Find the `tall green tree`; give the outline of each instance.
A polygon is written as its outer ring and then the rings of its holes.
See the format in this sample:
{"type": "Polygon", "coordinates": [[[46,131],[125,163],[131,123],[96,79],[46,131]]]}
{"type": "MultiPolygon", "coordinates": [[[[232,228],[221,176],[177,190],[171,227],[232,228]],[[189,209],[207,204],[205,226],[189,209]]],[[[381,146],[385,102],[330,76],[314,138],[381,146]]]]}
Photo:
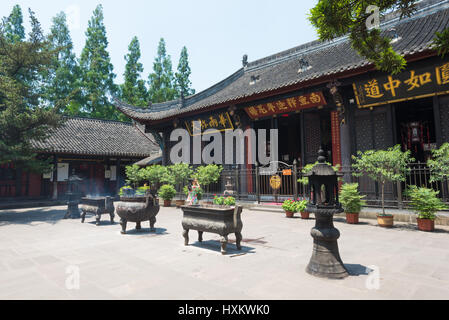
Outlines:
{"type": "Polygon", "coordinates": [[[113,72],[113,68],[107,48],[108,43],[104,21],[103,9],[102,5],[98,5],[94,11],[92,16],[88,23],[88,28],[86,32],[86,42],[80,58],[81,80],[81,89],[83,105],[80,111],[84,114],[93,118],[114,119],[118,119],[118,112],[113,105],[110,99],[112,95],[116,94],[118,87],[113,83],[116,76],[113,72]]]}
{"type": "Polygon", "coordinates": [[[46,70],[44,74],[45,84],[44,93],[44,97],[47,101],[50,107],[56,108],[58,112],[68,114],[74,111],[69,108],[75,105],[80,105],[79,86],[78,78],[79,74],[79,69],[77,64],[76,57],[73,51],[73,45],[66,19],[66,14],[61,12],[53,18],[53,23],[51,27],[50,33],[47,38],[53,49],[58,50],[58,55],[54,57],[51,67],[46,70]]]}
{"type": "MultiPolygon", "coordinates": [[[[406,62],[403,56],[396,52],[392,47],[391,40],[388,36],[381,35],[379,28],[375,27],[380,16],[394,10],[399,10],[401,14],[401,18],[405,16],[410,18],[416,10],[416,4],[419,0],[341,0],[337,1],[331,0],[319,0],[316,6],[311,9],[309,19],[314,27],[316,27],[321,40],[330,40],[348,34],[353,48],[362,56],[374,63],[377,69],[394,74],[401,72],[406,67],[406,62]]],[[[433,42],[434,48],[441,56],[449,52],[449,27],[443,31],[436,34],[433,42]]]]}
{"type": "Polygon", "coordinates": [[[121,99],[130,104],[142,107],[148,105],[148,92],[146,87],[145,82],[141,77],[141,73],[143,72],[143,65],[138,61],[141,57],[140,44],[138,38],[134,37],[129,45],[127,55],[125,55],[125,59],[126,63],[124,75],[124,83],[120,87],[121,99]]]}
{"type": "Polygon", "coordinates": [[[41,172],[48,167],[48,163],[37,158],[32,145],[32,141],[44,141],[50,133],[52,128],[56,128],[61,123],[61,119],[54,110],[47,110],[41,106],[40,85],[40,73],[50,66],[57,52],[51,49],[51,45],[46,40],[42,33],[41,27],[33,12],[30,9],[31,31],[27,40],[11,42],[8,33],[10,29],[5,19],[0,26],[0,163],[14,163],[15,167],[32,171],[41,172]]]}
{"type": "Polygon", "coordinates": [[[176,74],[175,73],[177,92],[178,90],[178,97],[182,94],[185,96],[191,95],[195,93],[195,91],[192,87],[191,88],[192,84],[189,78],[191,73],[191,71],[188,60],[188,54],[187,49],[184,45],[181,52],[179,61],[176,74]]]}
{"type": "Polygon", "coordinates": [[[177,94],[174,76],[172,69],[172,64],[170,55],[167,55],[165,43],[165,40],[161,37],[158,47],[157,55],[153,64],[153,72],[149,76],[149,97],[152,103],[158,103],[168,101],[175,99],[177,94]]]}
{"type": "Polygon", "coordinates": [[[9,17],[5,18],[4,23],[4,30],[6,39],[11,42],[23,41],[25,38],[25,30],[23,24],[23,16],[21,8],[19,5],[15,5],[9,17]]]}

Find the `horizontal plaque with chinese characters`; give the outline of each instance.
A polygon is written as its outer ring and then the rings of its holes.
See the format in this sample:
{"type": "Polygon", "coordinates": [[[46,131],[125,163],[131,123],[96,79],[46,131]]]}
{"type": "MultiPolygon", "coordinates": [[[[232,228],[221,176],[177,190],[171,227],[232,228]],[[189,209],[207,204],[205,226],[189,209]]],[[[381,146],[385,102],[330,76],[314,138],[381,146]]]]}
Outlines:
{"type": "Polygon", "coordinates": [[[409,69],[396,75],[390,75],[382,76],[354,83],[353,87],[355,95],[359,108],[370,107],[390,103],[427,97],[434,95],[449,93],[449,61],[441,61],[432,65],[428,65],[409,69]]]}
{"type": "Polygon", "coordinates": [[[273,102],[247,107],[244,109],[251,119],[256,119],[274,115],[277,114],[288,113],[314,107],[326,105],[327,104],[322,92],[312,92],[314,93],[305,94],[300,96],[288,98],[273,102]]]}
{"type": "Polygon", "coordinates": [[[231,118],[228,112],[217,112],[217,113],[199,117],[198,118],[185,121],[186,128],[191,136],[195,135],[204,134],[207,129],[207,133],[211,134],[212,133],[221,132],[229,130],[234,130],[234,126],[232,122],[231,118]]]}

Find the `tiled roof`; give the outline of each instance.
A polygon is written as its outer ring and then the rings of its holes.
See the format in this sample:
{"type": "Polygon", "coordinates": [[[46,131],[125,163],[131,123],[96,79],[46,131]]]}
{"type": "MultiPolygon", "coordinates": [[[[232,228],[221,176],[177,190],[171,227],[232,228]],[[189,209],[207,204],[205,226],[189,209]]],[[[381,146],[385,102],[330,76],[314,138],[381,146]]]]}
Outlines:
{"type": "MultiPolygon", "coordinates": [[[[358,55],[351,47],[348,37],[342,37],[329,42],[314,41],[250,63],[236,72],[226,79],[199,93],[185,98],[184,101],[178,100],[152,105],[147,108],[138,108],[116,100],[116,107],[126,115],[138,121],[151,121],[163,119],[225,103],[232,103],[256,95],[269,92],[294,85],[300,85],[305,82],[315,80],[343,72],[354,71],[363,67],[371,66],[370,62],[358,55]],[[310,67],[298,72],[301,67],[301,60],[306,61],[310,67]]],[[[406,56],[429,50],[436,31],[441,31],[449,26],[449,0],[439,1],[430,0],[422,2],[412,17],[400,19],[395,12],[386,17],[381,25],[382,31],[390,33],[394,29],[400,40],[393,43],[394,50],[406,56]]]]}
{"type": "Polygon", "coordinates": [[[146,135],[139,129],[132,124],[115,121],[83,118],[66,118],[64,124],[59,128],[55,130],[45,142],[33,142],[34,148],[39,152],[44,152],[62,154],[93,155],[94,156],[113,156],[141,158],[145,158],[159,151],[159,146],[155,143],[153,138],[146,135]]]}

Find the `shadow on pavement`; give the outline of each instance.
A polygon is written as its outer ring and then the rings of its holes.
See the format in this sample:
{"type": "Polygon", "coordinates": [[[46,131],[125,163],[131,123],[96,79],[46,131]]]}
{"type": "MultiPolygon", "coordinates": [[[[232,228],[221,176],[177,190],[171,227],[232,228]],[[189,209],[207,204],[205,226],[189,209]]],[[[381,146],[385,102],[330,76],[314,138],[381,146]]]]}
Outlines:
{"type": "Polygon", "coordinates": [[[66,213],[66,209],[57,209],[49,207],[47,208],[41,208],[22,210],[6,210],[0,211],[0,226],[16,224],[30,225],[37,222],[49,223],[50,224],[55,224],[62,220],[66,213]]]}
{"type": "MultiPolygon", "coordinates": [[[[190,243],[189,246],[193,246],[198,248],[207,249],[218,252],[219,254],[221,251],[221,244],[219,240],[208,240],[204,241],[204,239],[202,242],[198,242],[198,241],[190,243]]],[[[236,246],[233,242],[229,241],[226,248],[227,254],[225,255],[229,256],[242,254],[253,253],[255,248],[242,245],[241,250],[237,250],[236,246]]]]}
{"type": "Polygon", "coordinates": [[[156,230],[157,231],[153,232],[149,229],[151,228],[143,228],[139,230],[135,229],[130,229],[126,231],[126,235],[139,235],[146,234],[156,236],[165,235],[169,234],[165,228],[155,228],[156,230]]]}
{"type": "Polygon", "coordinates": [[[374,270],[371,269],[359,264],[344,264],[345,267],[350,275],[351,276],[367,275],[374,270]]]}

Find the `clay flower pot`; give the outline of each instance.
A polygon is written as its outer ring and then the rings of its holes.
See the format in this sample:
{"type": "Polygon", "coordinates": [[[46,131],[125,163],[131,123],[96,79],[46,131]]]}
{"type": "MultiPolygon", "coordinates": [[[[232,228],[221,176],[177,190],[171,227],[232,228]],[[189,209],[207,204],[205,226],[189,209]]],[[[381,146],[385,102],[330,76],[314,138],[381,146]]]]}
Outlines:
{"type": "Polygon", "coordinates": [[[423,219],[417,218],[418,229],[422,231],[433,232],[435,228],[435,221],[430,219],[423,219]]]}
{"type": "Polygon", "coordinates": [[[164,200],[164,207],[171,207],[171,200],[164,200]]]}
{"type": "Polygon", "coordinates": [[[293,218],[294,214],[294,212],[289,211],[285,211],[287,219],[288,218],[293,218]]]}
{"type": "Polygon", "coordinates": [[[378,214],[377,219],[379,226],[388,228],[393,226],[394,222],[394,216],[383,216],[379,215],[378,214]]]}
{"type": "Polygon", "coordinates": [[[359,222],[359,213],[346,213],[346,222],[349,224],[358,224],[359,222]]]}
{"type": "Polygon", "coordinates": [[[301,212],[301,218],[304,219],[309,219],[310,213],[308,212],[301,212]]]}

